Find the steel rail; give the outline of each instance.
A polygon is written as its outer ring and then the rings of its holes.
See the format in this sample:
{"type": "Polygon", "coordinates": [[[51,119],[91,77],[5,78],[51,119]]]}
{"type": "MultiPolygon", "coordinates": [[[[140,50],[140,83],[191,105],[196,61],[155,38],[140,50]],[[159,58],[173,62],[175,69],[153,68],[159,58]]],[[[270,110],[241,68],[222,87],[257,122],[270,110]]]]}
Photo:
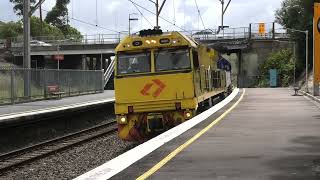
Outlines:
{"type": "Polygon", "coordinates": [[[4,174],[7,171],[14,168],[31,162],[45,157],[57,152],[61,151],[92,140],[112,133],[117,130],[116,126],[116,121],[111,121],[104,124],[100,125],[73,133],[60,137],[37,144],[20,149],[16,150],[0,155],[0,175],[4,174]]]}

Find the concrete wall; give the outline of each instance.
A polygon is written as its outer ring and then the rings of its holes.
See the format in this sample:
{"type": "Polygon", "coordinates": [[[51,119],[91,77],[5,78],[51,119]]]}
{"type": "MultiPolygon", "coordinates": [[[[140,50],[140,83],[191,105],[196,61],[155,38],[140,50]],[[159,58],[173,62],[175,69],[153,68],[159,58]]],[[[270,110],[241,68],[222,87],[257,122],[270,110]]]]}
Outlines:
{"type": "Polygon", "coordinates": [[[293,49],[291,42],[286,42],[267,40],[255,40],[250,43],[250,48],[237,53],[225,54],[222,56],[231,61],[232,67],[232,73],[234,77],[234,82],[240,87],[254,87],[258,85],[259,77],[260,73],[259,72],[259,67],[265,62],[272,52],[277,51],[281,49],[293,49]]]}

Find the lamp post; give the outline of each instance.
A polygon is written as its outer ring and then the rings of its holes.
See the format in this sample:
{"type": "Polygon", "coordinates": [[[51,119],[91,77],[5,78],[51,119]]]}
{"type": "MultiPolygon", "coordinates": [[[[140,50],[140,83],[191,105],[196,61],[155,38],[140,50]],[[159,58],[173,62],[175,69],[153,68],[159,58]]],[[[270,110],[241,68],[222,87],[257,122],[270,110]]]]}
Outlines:
{"type": "Polygon", "coordinates": [[[308,30],[304,31],[300,30],[287,28],[287,30],[293,31],[295,32],[304,33],[306,37],[305,39],[305,43],[306,49],[305,47],[306,54],[305,61],[306,65],[305,68],[306,74],[305,78],[306,84],[306,90],[307,94],[309,92],[308,83],[308,61],[309,55],[308,50],[309,44],[308,46],[309,40],[308,41],[309,32],[308,30]]]}
{"type": "Polygon", "coordinates": [[[138,18],[132,18],[131,15],[137,15],[137,13],[130,13],[129,16],[129,20],[128,18],[129,24],[129,28],[128,33],[129,31],[129,37],[131,34],[131,23],[129,22],[134,21],[138,21],[138,18]]]}

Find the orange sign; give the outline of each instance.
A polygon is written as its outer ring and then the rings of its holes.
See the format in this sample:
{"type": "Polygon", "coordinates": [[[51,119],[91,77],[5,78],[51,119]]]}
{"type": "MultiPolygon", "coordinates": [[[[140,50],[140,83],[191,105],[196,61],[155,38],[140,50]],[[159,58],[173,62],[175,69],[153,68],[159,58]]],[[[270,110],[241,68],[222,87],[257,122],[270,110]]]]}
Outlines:
{"type": "Polygon", "coordinates": [[[315,3],[314,8],[314,79],[315,83],[319,84],[320,80],[320,50],[319,52],[320,46],[320,3],[315,3]]]}
{"type": "Polygon", "coordinates": [[[259,23],[259,34],[265,34],[265,23],[259,23]]]}
{"type": "Polygon", "coordinates": [[[157,90],[152,93],[153,98],[154,97],[158,97],[166,86],[163,82],[158,79],[155,79],[151,81],[154,83],[149,83],[145,84],[144,88],[140,91],[141,94],[145,96],[149,96],[150,95],[150,91],[152,87],[154,84],[158,86],[157,90]]]}

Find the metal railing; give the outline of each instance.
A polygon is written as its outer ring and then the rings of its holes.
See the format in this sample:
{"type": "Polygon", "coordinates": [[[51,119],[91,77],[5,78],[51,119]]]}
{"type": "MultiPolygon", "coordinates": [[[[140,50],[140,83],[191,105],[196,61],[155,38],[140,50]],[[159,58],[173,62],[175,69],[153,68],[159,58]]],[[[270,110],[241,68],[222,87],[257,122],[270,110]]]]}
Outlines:
{"type": "Polygon", "coordinates": [[[196,40],[216,40],[243,39],[249,38],[249,28],[247,27],[240,27],[238,28],[226,28],[218,32],[218,30],[214,29],[208,29],[200,31],[195,31],[185,32],[181,32],[183,33],[190,37],[194,38],[196,40]]]}
{"type": "MultiPolygon", "coordinates": [[[[67,37],[55,36],[46,36],[32,37],[30,42],[31,46],[44,46],[65,45],[83,45],[104,44],[115,44],[119,43],[122,38],[126,36],[126,34],[122,34],[118,33],[120,34],[96,34],[92,35],[72,36],[67,37]]],[[[10,46],[13,47],[22,47],[23,45],[23,37],[17,37],[15,38],[9,38],[8,41],[10,42],[10,46]]]]}
{"type": "Polygon", "coordinates": [[[99,70],[90,71],[88,70],[63,70],[41,69],[10,69],[0,68],[0,104],[11,104],[38,100],[50,98],[55,96],[49,88],[55,87],[59,92],[59,96],[64,97],[87,94],[103,92],[104,88],[104,82],[103,71],[99,70]],[[30,96],[25,96],[25,90],[24,83],[26,75],[30,78],[30,96]]]}
{"type": "MultiPolygon", "coordinates": [[[[229,28],[225,28],[219,31],[216,29],[196,30],[188,31],[182,31],[181,33],[193,38],[198,41],[213,40],[226,40],[249,39],[278,39],[289,38],[287,31],[280,26],[275,23],[265,23],[265,32],[263,33],[259,32],[259,23],[252,23],[247,27],[229,28]]],[[[44,46],[67,45],[82,45],[105,44],[117,44],[128,34],[124,33],[119,33],[117,34],[97,34],[93,35],[71,36],[67,37],[55,36],[49,36],[31,37],[31,46],[44,46]]],[[[16,38],[10,38],[6,40],[0,40],[0,48],[5,46],[16,47],[23,47],[23,37],[18,37],[16,38]]]]}

